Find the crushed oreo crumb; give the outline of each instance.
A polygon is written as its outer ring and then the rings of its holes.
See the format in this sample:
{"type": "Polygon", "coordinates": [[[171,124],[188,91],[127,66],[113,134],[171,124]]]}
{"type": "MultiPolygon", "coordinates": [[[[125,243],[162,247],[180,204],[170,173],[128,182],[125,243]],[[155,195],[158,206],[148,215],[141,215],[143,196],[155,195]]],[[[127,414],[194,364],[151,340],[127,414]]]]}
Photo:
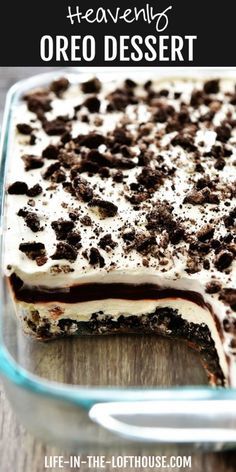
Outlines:
{"type": "Polygon", "coordinates": [[[61,217],[59,220],[55,221],[52,222],[51,225],[56,234],[57,241],[58,240],[63,240],[67,239],[68,234],[71,232],[75,225],[73,221],[69,220],[63,220],[61,217]]]}
{"type": "Polygon", "coordinates": [[[22,157],[22,159],[25,165],[25,170],[27,171],[40,168],[43,167],[44,163],[44,161],[41,157],[33,156],[35,155],[24,154],[22,157]]]}
{"type": "Polygon", "coordinates": [[[28,185],[25,182],[17,181],[8,186],[8,193],[12,195],[23,195],[27,194],[28,189],[28,185]]]}
{"type": "Polygon", "coordinates": [[[94,93],[99,93],[101,89],[101,83],[99,79],[98,78],[94,78],[82,83],[81,85],[81,89],[83,93],[87,94],[94,93]]]}
{"type": "Polygon", "coordinates": [[[45,257],[46,253],[45,246],[43,243],[37,242],[24,242],[26,243],[21,243],[19,246],[19,250],[25,254],[26,254],[29,259],[34,260],[39,257],[45,257]]]}
{"type": "Polygon", "coordinates": [[[18,123],[16,126],[18,131],[20,131],[18,132],[24,135],[29,135],[33,132],[33,128],[28,124],[24,123],[18,123]]]}
{"type": "Polygon", "coordinates": [[[104,259],[97,248],[93,247],[90,249],[89,256],[89,263],[94,266],[99,265],[100,269],[101,268],[105,266],[105,261],[104,259]]]}
{"type": "Polygon", "coordinates": [[[118,210],[118,207],[114,204],[113,203],[106,200],[98,199],[92,199],[89,203],[89,207],[96,209],[101,217],[104,218],[112,217],[116,215],[118,210]]]}
{"type": "Polygon", "coordinates": [[[40,195],[43,191],[42,187],[38,184],[35,184],[34,186],[28,189],[26,193],[27,195],[27,196],[31,197],[35,197],[40,195]]]}
{"type": "Polygon", "coordinates": [[[55,252],[51,257],[51,259],[56,260],[66,259],[67,260],[71,262],[73,262],[76,260],[77,256],[77,249],[71,245],[65,242],[59,242],[56,247],[56,251],[55,252]]]}

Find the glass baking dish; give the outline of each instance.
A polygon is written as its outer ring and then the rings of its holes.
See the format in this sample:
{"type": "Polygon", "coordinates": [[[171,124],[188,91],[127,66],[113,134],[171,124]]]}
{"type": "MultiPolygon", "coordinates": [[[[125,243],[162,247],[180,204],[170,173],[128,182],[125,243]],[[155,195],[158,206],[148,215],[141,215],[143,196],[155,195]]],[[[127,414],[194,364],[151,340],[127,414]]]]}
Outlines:
{"type": "MultiPolygon", "coordinates": [[[[164,445],[186,445],[199,449],[218,449],[236,447],[236,390],[231,388],[214,388],[206,386],[156,387],[153,381],[150,386],[142,385],[141,381],[136,385],[129,371],[122,385],[112,385],[109,370],[117,369],[115,354],[122,355],[122,348],[130,352],[135,348],[137,360],[139,355],[136,337],[115,337],[111,340],[98,337],[92,339],[79,337],[46,343],[35,341],[24,335],[15,315],[13,305],[2,273],[1,280],[0,369],[7,394],[18,415],[30,430],[47,442],[56,443],[74,450],[103,449],[128,448],[129,451],[142,447],[146,449],[164,445]],[[101,386],[96,365],[103,361],[107,372],[107,386],[101,386]]],[[[10,151],[12,130],[12,114],[22,97],[28,90],[45,85],[57,77],[66,75],[72,84],[85,80],[90,70],[70,72],[58,70],[57,72],[42,74],[17,83],[8,91],[1,136],[1,172],[0,176],[1,194],[1,236],[4,232],[4,180],[10,151]]],[[[158,71],[159,78],[200,75],[206,78],[211,76],[236,78],[236,71],[222,70],[169,70],[163,69],[158,71]]],[[[95,71],[101,81],[112,80],[113,75],[126,78],[128,69],[118,70],[114,71],[95,71]]],[[[148,354],[156,342],[151,338],[140,337],[148,354]]],[[[153,69],[138,72],[145,78],[154,73],[153,69]]],[[[137,71],[133,70],[128,76],[135,77],[137,71]]],[[[190,382],[194,383],[194,377],[190,375],[190,382]]],[[[1,239],[1,258],[3,244],[1,239]]]]}

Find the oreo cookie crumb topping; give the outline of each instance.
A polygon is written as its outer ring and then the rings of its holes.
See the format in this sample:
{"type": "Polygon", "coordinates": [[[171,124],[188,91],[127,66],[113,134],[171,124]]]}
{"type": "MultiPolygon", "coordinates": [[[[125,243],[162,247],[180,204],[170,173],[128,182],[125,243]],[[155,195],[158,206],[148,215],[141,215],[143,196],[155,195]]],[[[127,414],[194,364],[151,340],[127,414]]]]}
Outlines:
{"type": "Polygon", "coordinates": [[[47,180],[48,179],[53,176],[53,174],[59,170],[60,168],[60,162],[55,162],[57,163],[54,163],[47,167],[46,169],[43,173],[43,178],[47,180]]]}
{"type": "Polygon", "coordinates": [[[99,247],[103,249],[104,250],[109,251],[117,246],[117,244],[116,242],[112,240],[112,238],[111,234],[106,234],[100,239],[99,243],[99,247]]]}
{"type": "Polygon", "coordinates": [[[214,281],[214,280],[212,281],[207,283],[206,286],[206,293],[213,294],[220,292],[221,288],[221,283],[218,281],[214,281]]]}
{"type": "Polygon", "coordinates": [[[21,209],[20,211],[19,209],[18,215],[24,218],[26,224],[31,230],[32,231],[36,233],[37,232],[41,230],[42,230],[42,228],[40,224],[40,220],[37,214],[27,210],[21,209]]]}
{"type": "Polygon", "coordinates": [[[84,216],[80,218],[80,223],[85,226],[92,226],[92,222],[91,218],[87,215],[84,216]]]}
{"type": "Polygon", "coordinates": [[[51,225],[56,234],[56,239],[59,240],[66,240],[68,235],[74,227],[75,225],[73,221],[69,220],[63,220],[61,217],[59,220],[55,221],[52,222],[51,225]]]}
{"type": "Polygon", "coordinates": [[[19,246],[19,250],[25,254],[26,254],[28,258],[32,260],[36,260],[36,258],[45,257],[46,253],[45,246],[43,243],[37,242],[24,242],[26,243],[21,243],[19,246]]]}
{"type": "Polygon", "coordinates": [[[52,159],[56,160],[58,158],[59,152],[59,147],[52,144],[50,144],[43,150],[42,155],[43,157],[48,159],[52,159]]]}
{"type": "Polygon", "coordinates": [[[28,124],[24,123],[20,123],[16,125],[17,129],[19,132],[20,133],[24,135],[29,135],[33,132],[33,128],[28,124]]]}
{"type": "Polygon", "coordinates": [[[78,136],[75,141],[77,143],[81,146],[83,146],[87,147],[91,149],[97,149],[100,145],[105,143],[105,137],[99,134],[95,133],[90,133],[87,135],[78,136]]]}
{"type": "Polygon", "coordinates": [[[115,216],[117,214],[118,208],[116,205],[111,202],[106,200],[97,199],[93,199],[89,202],[88,206],[92,208],[97,210],[99,214],[102,218],[106,218],[115,216]]]}
{"type": "Polygon", "coordinates": [[[227,251],[221,251],[216,257],[215,261],[215,265],[218,270],[221,271],[225,270],[226,269],[230,266],[233,261],[233,255],[231,252],[227,251]]]}
{"type": "Polygon", "coordinates": [[[93,197],[93,191],[86,179],[80,177],[76,177],[73,181],[73,186],[75,190],[76,196],[77,196],[83,200],[85,202],[90,202],[93,197]]]}
{"type": "Polygon", "coordinates": [[[25,170],[28,171],[35,169],[37,169],[43,167],[44,163],[44,160],[41,158],[33,155],[25,154],[22,157],[22,159],[25,165],[25,170]]]}
{"type": "Polygon", "coordinates": [[[92,97],[87,98],[83,104],[89,111],[91,113],[95,113],[99,112],[100,108],[100,101],[96,96],[92,96],[92,97]]]}
{"type": "Polygon", "coordinates": [[[198,231],[197,236],[198,240],[202,242],[204,242],[212,238],[214,234],[215,229],[211,224],[207,224],[204,226],[198,231]]]}
{"type": "Polygon", "coordinates": [[[69,244],[76,247],[78,250],[81,246],[80,242],[81,240],[81,233],[78,231],[72,231],[67,234],[67,238],[66,239],[69,244]]]}
{"type": "Polygon", "coordinates": [[[77,249],[71,245],[65,242],[61,242],[57,244],[55,253],[51,256],[51,259],[56,260],[66,259],[67,260],[71,262],[73,262],[76,260],[77,256],[77,249]]]}
{"type": "Polygon", "coordinates": [[[103,257],[101,255],[98,249],[94,247],[93,246],[90,250],[89,255],[89,263],[94,266],[98,265],[101,268],[105,266],[105,261],[103,257]]]}
{"type": "Polygon", "coordinates": [[[94,78],[82,83],[81,85],[81,89],[83,93],[87,94],[94,93],[99,93],[101,89],[101,83],[99,79],[98,78],[94,78]]]}
{"type": "Polygon", "coordinates": [[[38,117],[42,118],[46,112],[50,111],[52,108],[51,106],[52,98],[49,91],[45,89],[40,89],[34,92],[31,92],[24,97],[27,103],[28,109],[32,112],[36,113],[38,117]]]}
{"type": "Polygon", "coordinates": [[[62,135],[68,131],[69,129],[70,131],[70,125],[67,117],[60,116],[50,121],[46,120],[44,121],[43,126],[44,129],[47,134],[51,136],[58,135],[62,135]]]}
{"type": "Polygon", "coordinates": [[[32,197],[36,197],[40,195],[41,193],[42,195],[43,190],[42,188],[39,184],[35,184],[34,186],[28,189],[26,193],[28,195],[26,196],[32,197]]]}
{"type": "Polygon", "coordinates": [[[236,289],[234,288],[226,288],[222,290],[220,294],[220,300],[222,300],[227,304],[235,311],[236,311],[236,289]]]}
{"type": "Polygon", "coordinates": [[[26,195],[28,190],[28,186],[25,182],[17,181],[8,186],[8,193],[12,195],[26,195]]]}
{"type": "Polygon", "coordinates": [[[215,131],[216,131],[218,140],[223,142],[224,143],[228,141],[230,139],[231,135],[231,127],[228,125],[223,125],[216,127],[215,131]]]}
{"type": "Polygon", "coordinates": [[[204,88],[203,88],[205,93],[208,94],[215,94],[219,93],[220,89],[219,84],[219,80],[217,79],[214,80],[210,80],[206,82],[205,81],[204,88]]]}
{"type": "Polygon", "coordinates": [[[219,204],[219,198],[217,194],[211,192],[209,188],[205,188],[201,190],[196,190],[194,189],[188,193],[184,199],[183,203],[189,203],[193,205],[201,205],[206,203],[215,204],[219,204]]]}
{"type": "Polygon", "coordinates": [[[64,77],[62,77],[60,78],[55,80],[51,83],[50,88],[57,96],[58,97],[60,98],[64,92],[68,89],[70,84],[68,79],[64,77]]]}

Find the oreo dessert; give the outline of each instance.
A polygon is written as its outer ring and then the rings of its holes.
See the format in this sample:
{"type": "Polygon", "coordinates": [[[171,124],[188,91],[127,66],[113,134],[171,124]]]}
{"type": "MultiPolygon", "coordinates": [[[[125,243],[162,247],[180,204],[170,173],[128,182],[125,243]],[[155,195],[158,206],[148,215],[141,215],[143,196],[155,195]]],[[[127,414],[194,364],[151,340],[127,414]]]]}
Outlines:
{"type": "Polygon", "coordinates": [[[155,76],[141,84],[130,79],[101,81],[94,77],[88,77],[80,84],[72,84],[64,77],[55,80],[47,87],[29,91],[14,112],[15,136],[11,146],[7,179],[5,257],[5,271],[17,312],[25,332],[41,340],[79,334],[153,333],[182,339],[199,351],[212,385],[236,385],[236,283],[235,270],[236,238],[235,227],[236,205],[236,102],[235,83],[231,80],[169,79],[158,81],[155,76]]]}

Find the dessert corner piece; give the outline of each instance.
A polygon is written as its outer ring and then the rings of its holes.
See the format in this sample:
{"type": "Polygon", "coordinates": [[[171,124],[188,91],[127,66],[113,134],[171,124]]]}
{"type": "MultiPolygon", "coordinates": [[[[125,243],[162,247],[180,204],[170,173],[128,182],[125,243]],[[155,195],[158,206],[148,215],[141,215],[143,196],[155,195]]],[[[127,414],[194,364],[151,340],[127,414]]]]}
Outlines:
{"type": "Polygon", "coordinates": [[[129,79],[101,83],[98,78],[91,78],[80,84],[70,84],[66,78],[61,78],[44,88],[30,91],[15,110],[13,143],[11,148],[7,186],[5,239],[7,246],[5,257],[6,275],[24,331],[40,339],[77,334],[155,333],[185,340],[200,353],[211,383],[219,385],[236,385],[235,355],[236,351],[235,231],[236,119],[236,98],[234,82],[229,80],[151,80],[139,84],[129,79]]]}

